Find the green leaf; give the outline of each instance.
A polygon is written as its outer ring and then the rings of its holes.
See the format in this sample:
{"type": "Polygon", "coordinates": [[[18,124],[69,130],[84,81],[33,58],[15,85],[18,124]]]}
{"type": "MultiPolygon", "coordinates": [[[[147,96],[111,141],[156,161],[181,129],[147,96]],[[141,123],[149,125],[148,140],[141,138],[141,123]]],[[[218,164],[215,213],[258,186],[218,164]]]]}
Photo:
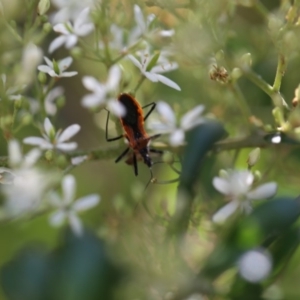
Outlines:
{"type": "Polygon", "coordinates": [[[120,278],[120,273],[108,257],[103,243],[92,233],[86,232],[80,237],[75,236],[71,231],[68,231],[63,240],[60,247],[51,253],[47,253],[40,249],[31,249],[23,250],[14,260],[3,267],[1,271],[1,283],[5,293],[10,300],[83,300],[113,299],[113,291],[120,278]]]}
{"type": "Polygon", "coordinates": [[[188,189],[193,185],[196,180],[204,158],[206,156],[207,152],[211,150],[214,144],[226,135],[226,131],[221,123],[214,121],[208,121],[202,124],[190,131],[187,135],[187,145],[183,155],[182,170],[180,178],[180,185],[188,189]]]}
{"type": "Polygon", "coordinates": [[[146,70],[147,72],[151,71],[151,70],[156,64],[159,58],[160,54],[160,52],[156,52],[152,58],[151,59],[147,66],[146,70]]]}

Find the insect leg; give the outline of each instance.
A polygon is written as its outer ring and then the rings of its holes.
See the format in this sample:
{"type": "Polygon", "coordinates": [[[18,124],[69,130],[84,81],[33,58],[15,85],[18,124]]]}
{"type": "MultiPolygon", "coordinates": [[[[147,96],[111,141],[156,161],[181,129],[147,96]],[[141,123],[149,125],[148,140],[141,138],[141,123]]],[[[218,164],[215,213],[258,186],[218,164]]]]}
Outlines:
{"type": "Polygon", "coordinates": [[[138,171],[137,160],[135,153],[133,155],[133,160],[134,170],[136,177],[138,175],[138,171]]]}
{"type": "Polygon", "coordinates": [[[115,163],[117,163],[127,154],[130,149],[131,148],[126,148],[124,152],[115,160],[115,163]]]}
{"type": "Polygon", "coordinates": [[[163,151],[161,150],[150,148],[149,147],[149,151],[153,153],[163,154],[163,151]]]}
{"type": "Polygon", "coordinates": [[[108,138],[108,124],[110,113],[107,109],[107,113],[106,126],[106,141],[110,142],[113,141],[120,139],[124,136],[123,135],[117,136],[119,137],[112,138],[108,138]]]}
{"type": "Polygon", "coordinates": [[[152,113],[156,106],[156,103],[154,102],[151,103],[146,105],[142,107],[143,109],[149,106],[151,106],[150,110],[149,110],[144,118],[144,121],[148,118],[151,113],[152,113]]]}

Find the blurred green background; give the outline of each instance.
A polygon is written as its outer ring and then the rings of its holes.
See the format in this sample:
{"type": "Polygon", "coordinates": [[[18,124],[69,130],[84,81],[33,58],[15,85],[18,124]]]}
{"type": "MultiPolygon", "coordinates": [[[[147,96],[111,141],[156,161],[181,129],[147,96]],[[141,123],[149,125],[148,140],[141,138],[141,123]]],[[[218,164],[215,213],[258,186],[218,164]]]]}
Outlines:
{"type": "MultiPolygon", "coordinates": [[[[233,69],[239,67],[244,54],[251,53],[252,70],[272,86],[276,72],[278,51],[283,48],[287,63],[287,69],[283,78],[280,92],[290,107],[296,89],[299,84],[299,28],[293,29],[293,34],[280,41],[276,40],[274,32],[269,28],[265,12],[284,23],[287,12],[291,5],[291,1],[236,1],[145,1],[103,1],[111,18],[102,22],[115,23],[126,28],[133,26],[132,10],[133,4],[139,4],[146,14],[155,13],[161,26],[175,29],[175,33],[168,45],[174,53],[174,60],[180,64],[178,70],[165,74],[181,86],[180,93],[162,84],[145,81],[135,96],[143,105],[155,101],[163,100],[169,103],[180,116],[197,105],[205,104],[205,115],[222,123],[229,137],[247,137],[253,129],[270,128],[274,132],[278,126],[272,115],[273,103],[271,98],[245,76],[241,76],[237,81],[223,83],[211,79],[212,65],[224,67],[230,76],[233,69]],[[264,125],[258,128],[248,118],[253,116],[264,125]]],[[[193,188],[196,194],[189,223],[189,232],[179,241],[180,247],[176,247],[166,239],[166,229],[174,212],[178,183],[162,185],[151,184],[144,190],[150,176],[146,165],[139,163],[139,176],[135,177],[132,167],[122,162],[115,164],[113,159],[102,159],[86,162],[70,171],[77,179],[78,197],[93,193],[101,194],[101,204],[81,216],[85,226],[101,239],[111,261],[118,266],[118,273],[123,279],[112,289],[116,299],[173,299],[170,295],[182,286],[187,286],[201,269],[206,259],[232,228],[228,226],[217,228],[211,223],[211,215],[224,204],[223,198],[212,186],[212,178],[218,175],[219,170],[229,168],[246,169],[248,153],[253,149],[246,147],[236,150],[211,152],[205,159],[193,188]],[[148,207],[150,214],[144,209],[144,204],[148,207]]],[[[105,139],[106,111],[90,112],[81,106],[81,99],[87,93],[82,84],[82,76],[90,75],[104,81],[107,74],[103,64],[77,57],[70,69],[79,71],[78,76],[61,80],[55,84],[65,87],[66,106],[59,112],[56,124],[60,129],[77,122],[82,128],[75,139],[82,150],[116,147],[122,152],[124,142],[107,143],[105,139]]],[[[61,244],[63,231],[49,226],[47,214],[36,217],[6,222],[0,225],[0,266],[4,266],[27,246],[44,249],[41,253],[50,253],[61,244]]],[[[261,150],[261,157],[254,169],[260,171],[264,181],[275,181],[279,184],[277,196],[296,198],[299,192],[299,145],[270,145],[261,150]]],[[[290,260],[286,258],[284,270],[272,281],[272,288],[264,299],[300,299],[300,288],[297,284],[300,273],[300,252],[296,250],[290,260]]],[[[2,21],[0,26],[0,72],[9,74],[12,82],[18,67],[15,63],[21,58],[22,48],[12,37],[2,21]]],[[[24,2],[36,5],[38,1],[9,0],[1,2],[5,10],[5,18],[14,24],[21,33],[29,16],[24,8],[24,2]]],[[[203,296],[203,299],[229,299],[222,296],[229,289],[235,274],[234,268],[229,268],[216,281],[210,282],[219,291],[213,296],[203,296]]],[[[129,61],[122,60],[123,78],[126,83],[123,92],[132,92],[139,77],[137,70],[129,61]]],[[[154,167],[155,176],[161,180],[174,179],[177,175],[165,164],[159,164],[154,167]]],[[[26,136],[39,134],[30,126],[26,126],[15,137],[21,140],[26,136]]],[[[41,45],[46,55],[50,41],[57,35],[52,31],[41,45]]],[[[54,58],[60,59],[69,55],[66,49],[62,48],[54,53],[54,58]]],[[[1,155],[7,155],[7,142],[1,137],[1,155]]],[[[163,41],[152,40],[153,48],[161,49],[163,41]]],[[[182,156],[183,149],[171,150],[177,159],[182,156]]],[[[113,120],[109,135],[116,136],[113,120]]],[[[168,141],[165,135],[155,143],[168,141]]],[[[31,96],[33,88],[28,88],[25,93],[31,96]]],[[[0,300],[5,298],[0,288],[0,300]]],[[[52,6],[50,12],[56,9],[52,6]]],[[[297,221],[292,226],[297,227],[297,221]]]]}

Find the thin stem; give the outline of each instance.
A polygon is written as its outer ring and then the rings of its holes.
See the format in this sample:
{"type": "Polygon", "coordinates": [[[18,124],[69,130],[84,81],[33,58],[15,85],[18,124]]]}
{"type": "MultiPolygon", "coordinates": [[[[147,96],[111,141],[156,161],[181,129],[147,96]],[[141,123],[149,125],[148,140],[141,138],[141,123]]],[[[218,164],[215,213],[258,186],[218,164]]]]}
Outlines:
{"type": "Polygon", "coordinates": [[[133,92],[135,95],[137,91],[140,87],[144,81],[145,80],[145,76],[141,75],[141,76],[136,86],[133,91],[133,92]]]}
{"type": "Polygon", "coordinates": [[[256,0],[254,1],[253,2],[253,6],[256,10],[264,19],[268,19],[269,15],[269,13],[268,9],[264,6],[260,0],[256,0]]]}
{"type": "Polygon", "coordinates": [[[271,97],[273,97],[274,96],[274,92],[272,86],[262,79],[262,77],[254,72],[249,68],[241,68],[242,71],[245,76],[267,94],[271,97]]]}
{"type": "Polygon", "coordinates": [[[249,107],[248,108],[247,102],[239,87],[236,83],[230,85],[232,91],[236,98],[243,117],[244,117],[246,124],[249,124],[249,118],[250,118],[252,114],[249,107]]]}
{"type": "Polygon", "coordinates": [[[284,76],[286,69],[286,60],[283,54],[279,54],[278,57],[278,62],[277,67],[276,74],[273,86],[272,91],[276,93],[279,92],[281,85],[283,75],[284,76]]]}
{"type": "Polygon", "coordinates": [[[22,44],[23,44],[23,40],[22,38],[10,24],[5,20],[4,22],[6,26],[10,32],[15,38],[16,40],[22,44]]]}

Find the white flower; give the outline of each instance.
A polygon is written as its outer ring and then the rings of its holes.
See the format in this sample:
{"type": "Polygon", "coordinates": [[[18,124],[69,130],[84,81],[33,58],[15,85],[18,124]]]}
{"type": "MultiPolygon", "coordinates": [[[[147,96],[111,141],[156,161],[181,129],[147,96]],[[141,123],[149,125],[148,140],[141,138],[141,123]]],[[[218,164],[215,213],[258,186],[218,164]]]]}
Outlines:
{"type": "Polygon", "coordinates": [[[85,36],[89,34],[94,28],[93,23],[89,22],[89,16],[90,8],[88,7],[81,11],[81,12],[76,19],[73,27],[70,22],[56,24],[53,28],[54,31],[62,34],[62,35],[53,40],[49,47],[49,53],[51,53],[60,47],[65,43],[66,49],[70,49],[76,45],[79,37],[85,36]]]}
{"type": "Polygon", "coordinates": [[[56,114],[57,110],[57,108],[55,102],[56,99],[63,95],[64,91],[63,87],[58,86],[49,91],[47,95],[44,100],[45,110],[47,114],[52,116],[56,114]]]}
{"type": "MultiPolygon", "coordinates": [[[[26,84],[23,84],[10,87],[7,87],[7,78],[5,74],[1,74],[1,79],[3,86],[4,92],[3,94],[10,100],[17,100],[21,99],[22,95],[20,93],[26,86],[26,84]]],[[[2,100],[1,96],[0,99],[1,100],[2,100]]]]}
{"type": "Polygon", "coordinates": [[[76,235],[81,235],[83,230],[81,222],[77,214],[79,212],[90,209],[98,204],[100,200],[100,195],[92,194],[81,198],[74,201],[76,190],[76,183],[75,178],[71,175],[66,175],[62,181],[62,198],[56,192],[50,195],[49,203],[53,206],[59,209],[51,215],[49,219],[51,225],[56,226],[56,227],[60,226],[67,220],[73,231],[76,235]]]}
{"type": "Polygon", "coordinates": [[[238,263],[238,267],[240,275],[247,281],[254,283],[259,282],[266,278],[270,273],[272,269],[272,262],[270,256],[266,251],[260,250],[250,250],[243,254],[240,259],[238,263]]]}
{"type": "Polygon", "coordinates": [[[118,116],[121,116],[125,114],[125,108],[114,98],[110,97],[110,94],[113,94],[118,88],[121,76],[121,72],[120,68],[116,65],[115,65],[110,68],[108,76],[106,83],[101,83],[93,77],[89,76],[83,77],[83,84],[85,88],[93,92],[92,94],[89,94],[83,97],[82,104],[84,107],[91,108],[99,106],[103,106],[107,105],[109,110],[114,114],[118,116]]]}
{"type": "Polygon", "coordinates": [[[153,82],[160,82],[170,87],[180,91],[180,87],[173,81],[166,77],[160,74],[174,70],[178,68],[178,64],[174,62],[170,62],[164,57],[159,54],[150,55],[147,49],[140,53],[140,62],[132,55],[128,55],[128,57],[133,63],[141,72],[146,78],[153,82]],[[155,60],[157,60],[157,66],[152,65],[155,60]],[[159,55],[158,59],[157,59],[157,55],[159,55]]]}
{"type": "Polygon", "coordinates": [[[150,129],[158,133],[170,133],[169,140],[170,145],[174,146],[178,146],[183,144],[185,139],[185,132],[200,124],[204,122],[204,119],[200,116],[204,110],[204,105],[199,105],[190,111],[183,115],[180,121],[178,126],[175,114],[170,105],[163,101],[159,101],[156,106],[156,109],[159,115],[159,120],[153,121],[149,121],[148,125],[149,129],[150,129]]]}
{"type": "Polygon", "coordinates": [[[50,185],[53,180],[52,174],[42,172],[36,168],[27,168],[25,169],[18,169],[13,171],[14,178],[12,184],[3,186],[3,190],[6,200],[5,205],[5,209],[9,215],[20,216],[18,215],[22,214],[34,211],[39,208],[42,202],[44,194],[50,185]]]}
{"type": "Polygon", "coordinates": [[[0,168],[1,180],[1,184],[7,184],[1,188],[5,197],[4,209],[8,215],[17,216],[36,210],[41,206],[44,193],[45,193],[52,183],[55,177],[48,170],[46,174],[42,172],[34,166],[41,155],[41,151],[38,149],[33,149],[25,155],[22,154],[19,142],[15,140],[10,140],[8,147],[8,152],[9,156],[8,163],[11,169],[4,168],[0,168]]]}
{"type": "Polygon", "coordinates": [[[10,140],[8,146],[8,164],[11,169],[2,167],[0,169],[0,184],[12,184],[16,177],[16,173],[15,171],[23,169],[28,169],[32,168],[37,161],[41,157],[41,152],[39,149],[35,148],[30,151],[25,155],[22,155],[20,144],[17,140],[10,140]]]}
{"type": "Polygon", "coordinates": [[[64,72],[71,64],[73,60],[72,57],[67,57],[57,62],[53,60],[53,63],[49,58],[45,57],[44,58],[45,62],[46,60],[47,65],[42,65],[38,66],[38,70],[45,73],[49,74],[52,77],[60,78],[63,77],[71,77],[76,75],[79,73],[76,71],[68,72],[64,72]]]}
{"type": "MultiPolygon", "coordinates": [[[[110,48],[118,50],[123,53],[126,53],[129,47],[133,46],[134,44],[138,42],[138,39],[141,34],[139,27],[135,27],[127,33],[124,29],[114,24],[112,24],[110,28],[110,31],[113,38],[109,43],[110,48]]],[[[99,46],[102,50],[104,47],[104,43],[100,41],[99,46]]]]}
{"type": "Polygon", "coordinates": [[[27,137],[22,141],[26,144],[34,145],[39,147],[43,150],[52,149],[57,149],[63,151],[71,151],[77,148],[77,142],[66,142],[71,138],[80,131],[80,125],[76,124],[71,125],[61,132],[60,129],[56,134],[54,128],[52,124],[47,117],[44,122],[44,128],[45,134],[44,132],[43,137],[27,137]]]}
{"type": "Polygon", "coordinates": [[[86,155],[81,155],[83,156],[79,156],[71,158],[71,161],[72,165],[76,166],[77,165],[81,164],[82,163],[88,159],[88,156],[86,155]]]}
{"type": "Polygon", "coordinates": [[[50,18],[51,23],[54,24],[65,22],[69,21],[70,20],[74,21],[82,10],[87,7],[91,8],[94,4],[95,1],[93,0],[52,0],[52,2],[59,10],[53,15],[50,18]]]}
{"type": "Polygon", "coordinates": [[[222,223],[231,215],[239,208],[249,214],[252,210],[251,201],[258,199],[265,199],[274,196],[277,190],[277,185],[275,182],[271,182],[263,184],[253,189],[252,190],[252,186],[254,179],[254,175],[250,171],[246,170],[240,171],[230,171],[226,174],[226,178],[222,177],[213,177],[213,184],[216,189],[223,194],[227,196],[230,202],[216,212],[213,217],[213,221],[217,223],[222,223]]]}

